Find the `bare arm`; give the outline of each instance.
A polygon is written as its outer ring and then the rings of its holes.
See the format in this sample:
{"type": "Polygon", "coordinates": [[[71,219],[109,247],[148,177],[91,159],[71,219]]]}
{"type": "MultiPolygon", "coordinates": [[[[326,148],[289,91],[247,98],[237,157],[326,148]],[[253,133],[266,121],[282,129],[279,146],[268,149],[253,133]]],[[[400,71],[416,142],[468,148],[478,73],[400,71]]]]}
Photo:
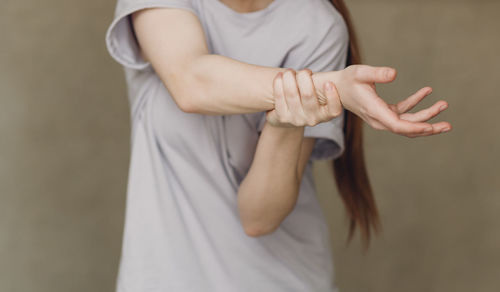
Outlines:
{"type": "Polygon", "coordinates": [[[193,13],[181,9],[159,8],[141,10],[133,14],[133,24],[142,54],[152,65],[158,75],[171,93],[175,101],[180,108],[187,112],[209,114],[232,114],[258,112],[274,108],[274,102],[272,92],[272,81],[278,72],[286,69],[252,65],[219,55],[209,54],[204,33],[198,18],[193,13]]]}
{"type": "MultiPolygon", "coordinates": [[[[156,72],[171,94],[178,107],[185,112],[211,115],[228,114],[237,114],[259,112],[274,109],[272,82],[278,72],[283,72],[288,68],[279,68],[255,65],[242,62],[220,55],[210,54],[207,47],[204,32],[197,16],[187,10],[172,8],[151,8],[138,11],[132,14],[133,27],[144,59],[150,62],[156,72]]],[[[317,72],[313,79],[318,97],[322,103],[327,102],[322,88],[326,81],[337,79],[338,71],[317,72]]]]}
{"type": "MultiPolygon", "coordinates": [[[[197,16],[190,12],[182,9],[162,8],[152,8],[138,11],[132,14],[132,23],[143,55],[151,64],[181,110],[192,113],[211,114],[236,114],[257,112],[273,109],[272,81],[276,74],[286,69],[253,65],[238,61],[224,56],[209,54],[203,29],[197,16]]],[[[413,114],[405,112],[426,95],[425,89],[396,105],[388,105],[375,92],[375,83],[388,83],[396,78],[395,69],[360,65],[349,67],[343,71],[314,72],[313,80],[318,96],[325,96],[321,89],[327,81],[333,81],[337,87],[344,107],[360,117],[372,127],[411,137],[432,135],[452,126],[445,121],[432,124],[425,122],[438,113],[441,106],[448,105],[445,101],[438,102],[428,109],[413,114]]]]}
{"type": "Polygon", "coordinates": [[[302,175],[306,166],[315,142],[315,138],[303,138],[304,127],[296,127],[288,128],[271,126],[267,121],[264,126],[250,170],[241,184],[238,193],[238,208],[242,225],[247,235],[254,237],[265,235],[274,232],[294,208],[298,197],[302,175]]]}
{"type": "MultiPolygon", "coordinates": [[[[284,72],[286,68],[277,68],[253,65],[238,61],[224,56],[209,54],[203,29],[197,17],[193,13],[181,9],[153,8],[136,11],[132,17],[134,29],[144,58],[149,61],[179,107],[185,112],[207,114],[235,114],[265,111],[275,111],[276,104],[273,94],[272,82],[279,72],[284,72]]],[[[249,226],[250,234],[273,229],[290,212],[298,193],[297,175],[289,170],[305,167],[306,163],[299,163],[309,155],[299,154],[302,138],[298,140],[296,130],[272,129],[262,134],[259,149],[245,182],[240,189],[241,200],[240,209],[245,226],[249,226]],[[288,200],[276,200],[269,191],[273,187],[280,190],[275,194],[279,198],[288,198],[288,200]],[[261,173],[268,173],[268,177],[281,178],[273,181],[261,177],[261,173]],[[270,199],[271,205],[266,205],[255,198],[270,199]],[[289,155],[277,154],[278,148],[289,155]],[[267,212],[280,209],[279,213],[267,212]],[[260,194],[250,197],[256,191],[260,194]],[[286,145],[280,141],[290,141],[286,145]],[[268,218],[261,222],[259,218],[268,218]],[[283,140],[275,140],[279,136],[283,140]],[[267,206],[275,206],[270,210],[267,206]],[[259,217],[255,214],[259,215],[271,217],[259,217]],[[279,182],[279,186],[272,185],[279,182]],[[276,160],[279,155],[282,159],[276,160]]],[[[383,129],[411,137],[437,134],[443,129],[451,126],[445,122],[430,124],[424,122],[439,113],[438,108],[445,103],[439,102],[429,108],[413,114],[406,112],[428,94],[425,89],[395,105],[387,105],[376,93],[374,83],[379,82],[387,83],[393,81],[396,75],[394,70],[389,68],[364,66],[352,66],[343,71],[317,72],[312,73],[313,90],[320,96],[326,96],[322,88],[327,81],[333,81],[338,89],[343,106],[359,116],[376,129],[383,129]],[[430,126],[430,131],[423,131],[430,126]]],[[[332,113],[311,121],[305,110],[277,118],[276,114],[270,114],[272,122],[288,122],[296,126],[307,119],[309,127],[334,117],[332,113]]],[[[306,99],[311,105],[310,93],[306,99]]],[[[313,110],[308,113],[319,113],[313,110]]]]}
{"type": "Polygon", "coordinates": [[[258,142],[256,152],[249,171],[240,185],[238,192],[238,207],[242,225],[247,235],[255,237],[268,234],[274,231],[295,207],[304,171],[315,144],[315,138],[309,137],[304,138],[304,126],[311,122],[307,117],[320,119],[323,111],[333,112],[336,116],[343,110],[336,90],[325,88],[328,105],[320,106],[315,95],[311,72],[307,70],[301,70],[297,74],[292,70],[288,70],[283,74],[278,74],[273,82],[273,91],[276,102],[276,108],[267,112],[264,126],[258,142]],[[292,126],[296,123],[300,126],[292,126]]]}

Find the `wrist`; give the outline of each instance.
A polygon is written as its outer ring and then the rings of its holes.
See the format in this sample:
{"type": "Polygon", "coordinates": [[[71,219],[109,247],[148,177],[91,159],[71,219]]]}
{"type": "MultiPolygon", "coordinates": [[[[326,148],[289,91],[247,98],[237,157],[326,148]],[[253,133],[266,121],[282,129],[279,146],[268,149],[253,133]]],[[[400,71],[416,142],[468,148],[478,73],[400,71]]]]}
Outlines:
{"type": "Polygon", "coordinates": [[[266,121],[263,128],[263,132],[265,132],[276,139],[278,141],[285,141],[291,139],[296,139],[300,138],[300,141],[303,137],[304,131],[304,126],[298,126],[300,127],[292,126],[289,127],[285,126],[275,126],[266,121]]]}
{"type": "Polygon", "coordinates": [[[327,81],[332,81],[335,85],[342,71],[329,71],[327,72],[317,72],[313,73],[311,77],[315,88],[316,89],[316,93],[321,102],[326,102],[326,94],[324,90],[324,87],[327,81]]]}

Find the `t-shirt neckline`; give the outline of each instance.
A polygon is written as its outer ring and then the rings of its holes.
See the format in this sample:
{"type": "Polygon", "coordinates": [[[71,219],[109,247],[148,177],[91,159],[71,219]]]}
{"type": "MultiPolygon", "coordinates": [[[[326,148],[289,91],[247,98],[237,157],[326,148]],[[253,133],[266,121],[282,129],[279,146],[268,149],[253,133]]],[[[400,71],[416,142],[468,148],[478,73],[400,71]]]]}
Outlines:
{"type": "Polygon", "coordinates": [[[284,0],[274,0],[264,8],[256,11],[250,12],[238,12],[234,10],[219,0],[212,0],[217,3],[216,4],[222,10],[226,13],[230,14],[236,17],[245,18],[255,18],[268,13],[271,11],[283,1],[284,0]]]}

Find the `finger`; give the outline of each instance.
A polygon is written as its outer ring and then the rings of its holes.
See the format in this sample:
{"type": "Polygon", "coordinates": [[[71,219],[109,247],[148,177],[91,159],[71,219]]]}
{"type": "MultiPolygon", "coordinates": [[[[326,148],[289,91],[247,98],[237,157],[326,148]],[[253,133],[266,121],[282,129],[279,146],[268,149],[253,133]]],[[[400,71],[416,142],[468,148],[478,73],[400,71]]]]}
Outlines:
{"type": "Polygon", "coordinates": [[[281,117],[286,118],[290,113],[284,94],[283,79],[283,73],[279,72],[275,78],[273,83],[273,87],[275,102],[275,106],[276,114],[281,117]]]}
{"type": "Polygon", "coordinates": [[[390,67],[375,67],[367,65],[353,65],[355,66],[350,66],[354,72],[354,75],[356,79],[363,82],[378,83],[388,83],[393,81],[396,77],[397,73],[395,69],[390,67]]]}
{"type": "Polygon", "coordinates": [[[426,121],[436,116],[442,111],[446,109],[448,105],[447,102],[443,101],[438,101],[432,106],[428,108],[419,111],[415,113],[405,113],[401,115],[400,116],[401,119],[413,122],[421,122],[426,121]]]}
{"type": "Polygon", "coordinates": [[[425,97],[432,93],[432,88],[428,87],[424,87],[409,97],[395,105],[396,109],[396,112],[400,114],[404,113],[410,110],[416,105],[425,97]]]}
{"type": "Polygon", "coordinates": [[[302,105],[300,100],[300,96],[296,80],[296,75],[295,71],[291,69],[287,69],[283,74],[283,81],[284,93],[287,105],[290,112],[292,116],[292,118],[297,119],[304,121],[305,119],[305,114],[303,111],[302,105]]]}
{"type": "Polygon", "coordinates": [[[400,119],[398,115],[389,109],[387,107],[387,110],[383,112],[380,112],[373,116],[373,118],[383,125],[390,131],[397,134],[406,135],[412,135],[432,133],[433,132],[433,128],[431,124],[422,122],[412,122],[400,119]]]}
{"type": "MultiPolygon", "coordinates": [[[[442,130],[443,124],[437,124],[436,130],[435,127],[429,123],[423,122],[413,122],[401,119],[398,114],[393,111],[387,106],[379,106],[373,108],[374,112],[369,116],[384,126],[390,131],[397,134],[408,136],[408,137],[436,133],[434,132],[442,130]]],[[[452,126],[448,124],[451,127],[452,126]]]]}
{"type": "Polygon", "coordinates": [[[312,75],[312,71],[307,69],[305,70],[300,70],[297,74],[297,80],[299,91],[301,104],[306,117],[308,125],[312,126],[316,124],[326,118],[322,114],[319,109],[319,105],[311,75],[312,75]]]}
{"type": "Polygon", "coordinates": [[[408,135],[408,137],[412,137],[410,138],[417,137],[425,136],[436,135],[442,133],[444,133],[450,131],[452,128],[450,123],[446,122],[440,122],[432,124],[433,130],[429,132],[425,133],[418,134],[412,135],[408,135]]]}
{"type": "Polygon", "coordinates": [[[343,108],[338,92],[334,83],[330,81],[329,81],[325,83],[325,87],[324,89],[327,99],[327,105],[324,106],[328,112],[330,118],[331,117],[332,118],[340,116],[342,114],[343,108]]]}
{"type": "Polygon", "coordinates": [[[452,128],[451,124],[449,122],[443,121],[435,123],[432,125],[434,130],[433,132],[437,134],[440,133],[442,133],[450,131],[452,128]]]}

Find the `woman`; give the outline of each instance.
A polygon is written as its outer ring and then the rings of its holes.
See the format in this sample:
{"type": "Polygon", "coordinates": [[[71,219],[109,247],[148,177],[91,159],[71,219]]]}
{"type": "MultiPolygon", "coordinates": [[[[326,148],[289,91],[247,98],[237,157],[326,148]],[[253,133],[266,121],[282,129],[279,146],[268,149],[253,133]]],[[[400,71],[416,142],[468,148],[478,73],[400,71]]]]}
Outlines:
{"type": "Polygon", "coordinates": [[[352,228],[359,226],[366,239],[377,224],[377,213],[365,171],[361,146],[361,118],[373,127],[412,137],[436,134],[451,128],[448,122],[426,123],[448,104],[443,100],[417,113],[405,113],[431,92],[429,88],[424,88],[396,105],[388,105],[376,95],[374,82],[391,82],[395,77],[394,69],[357,66],[344,67],[357,59],[354,37],[349,38],[348,20],[338,12],[346,10],[340,1],[307,0],[118,0],[115,17],[107,32],[106,41],[109,52],[125,69],[131,107],[132,143],[125,224],[117,291],[335,291],[328,228],[315,194],[311,160],[334,159],[338,184],[351,217],[352,228]]]}

